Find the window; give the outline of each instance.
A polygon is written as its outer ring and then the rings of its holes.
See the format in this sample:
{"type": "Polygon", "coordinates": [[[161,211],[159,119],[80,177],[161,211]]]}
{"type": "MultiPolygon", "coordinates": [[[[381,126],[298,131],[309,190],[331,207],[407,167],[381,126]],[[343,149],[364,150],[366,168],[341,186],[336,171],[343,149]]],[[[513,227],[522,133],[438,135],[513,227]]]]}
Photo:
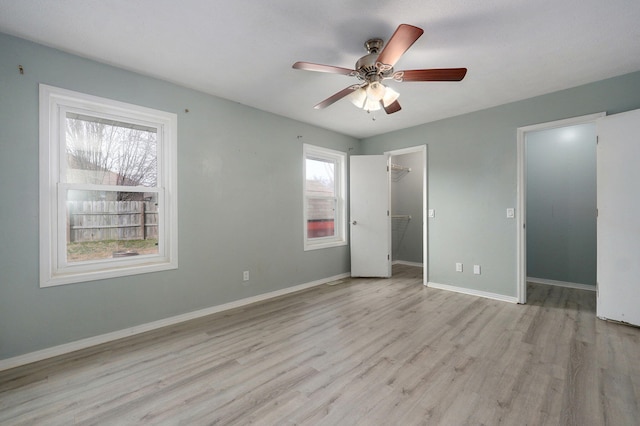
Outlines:
{"type": "Polygon", "coordinates": [[[177,268],[177,163],[176,159],[177,115],[40,84],[40,286],[44,287],[177,268]]]}
{"type": "Polygon", "coordinates": [[[346,153],[305,144],[303,147],[304,155],[304,250],[310,250],[343,245],[347,244],[345,231],[346,209],[345,197],[346,191],[346,153]]]}

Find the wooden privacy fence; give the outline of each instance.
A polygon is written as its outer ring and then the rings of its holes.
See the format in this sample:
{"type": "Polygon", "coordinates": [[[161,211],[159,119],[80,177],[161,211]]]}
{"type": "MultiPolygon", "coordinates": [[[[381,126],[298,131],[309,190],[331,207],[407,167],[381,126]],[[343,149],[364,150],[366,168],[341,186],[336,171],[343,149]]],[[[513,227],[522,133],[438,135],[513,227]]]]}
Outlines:
{"type": "Polygon", "coordinates": [[[68,210],[67,221],[67,241],[72,242],[100,241],[105,240],[133,240],[158,239],[158,212],[156,203],[152,201],[67,201],[68,210]]]}

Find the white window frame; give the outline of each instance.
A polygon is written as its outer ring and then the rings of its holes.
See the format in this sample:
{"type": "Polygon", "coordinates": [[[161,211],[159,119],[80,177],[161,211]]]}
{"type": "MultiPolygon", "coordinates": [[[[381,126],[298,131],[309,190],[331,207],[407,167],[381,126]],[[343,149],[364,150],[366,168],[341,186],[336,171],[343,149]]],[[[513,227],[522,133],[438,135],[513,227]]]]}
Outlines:
{"type": "Polygon", "coordinates": [[[347,245],[346,232],[346,165],[347,157],[346,153],[339,151],[303,143],[303,222],[304,250],[306,251],[347,245]],[[306,159],[312,159],[329,161],[335,163],[334,178],[336,211],[334,223],[334,236],[326,237],[308,238],[307,229],[308,213],[307,209],[309,196],[307,195],[306,180],[306,159]]]}
{"type": "Polygon", "coordinates": [[[40,287],[45,287],[174,269],[178,268],[177,234],[177,115],[166,112],[41,84],[39,88],[40,118],[39,138],[40,162],[40,224],[40,287]],[[158,224],[158,254],[136,256],[90,261],[66,262],[66,194],[68,189],[137,192],[151,192],[157,194],[159,215],[158,224]],[[139,187],[85,184],[69,184],[62,181],[65,164],[64,121],[68,110],[79,111],[89,116],[106,117],[124,122],[135,123],[156,128],[158,133],[157,160],[157,187],[139,187]]]}

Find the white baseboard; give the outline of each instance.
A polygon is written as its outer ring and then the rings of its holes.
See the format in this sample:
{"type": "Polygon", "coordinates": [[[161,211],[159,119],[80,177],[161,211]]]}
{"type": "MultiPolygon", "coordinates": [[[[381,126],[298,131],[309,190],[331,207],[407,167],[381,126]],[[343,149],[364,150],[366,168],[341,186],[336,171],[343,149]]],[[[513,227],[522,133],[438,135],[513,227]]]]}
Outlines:
{"type": "Polygon", "coordinates": [[[6,359],[0,361],[0,371],[6,370],[23,365],[53,357],[138,334],[224,311],[248,305],[292,293],[328,283],[337,280],[350,277],[350,273],[344,273],[338,275],[263,294],[191,312],[140,325],[56,346],[6,359]]]}
{"type": "Polygon", "coordinates": [[[423,267],[423,263],[412,262],[399,260],[394,260],[393,262],[392,260],[392,265],[396,265],[397,264],[411,266],[419,267],[423,267]]]}
{"type": "Polygon", "coordinates": [[[507,302],[512,303],[518,303],[517,297],[513,297],[504,295],[477,290],[454,286],[445,284],[441,284],[432,282],[428,282],[427,287],[445,290],[475,296],[507,302]]]}
{"type": "Polygon", "coordinates": [[[527,282],[564,287],[583,290],[596,291],[596,285],[589,285],[578,283],[559,281],[548,279],[539,278],[531,277],[527,277],[527,282]]]}

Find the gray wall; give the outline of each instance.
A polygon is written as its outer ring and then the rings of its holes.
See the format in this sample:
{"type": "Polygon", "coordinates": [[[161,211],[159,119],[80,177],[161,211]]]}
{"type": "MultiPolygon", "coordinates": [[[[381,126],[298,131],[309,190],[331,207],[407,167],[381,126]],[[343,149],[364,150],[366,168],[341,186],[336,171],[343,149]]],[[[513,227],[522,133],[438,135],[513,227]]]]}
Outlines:
{"type": "Polygon", "coordinates": [[[411,220],[400,218],[392,218],[392,260],[396,260],[419,263],[423,263],[423,236],[422,227],[423,217],[422,188],[423,153],[418,152],[391,156],[391,162],[398,165],[411,168],[411,172],[403,171],[391,171],[391,210],[393,215],[411,215],[411,220]]]}
{"type": "Polygon", "coordinates": [[[640,72],[584,86],[359,141],[352,138],[252,109],[238,104],[60,52],[8,36],[0,36],[0,360],[6,358],[339,274],[349,271],[349,246],[304,252],[302,248],[302,142],[350,152],[372,154],[425,144],[429,145],[429,208],[436,208],[436,218],[429,221],[430,281],[512,296],[516,296],[516,221],[505,219],[505,209],[516,203],[516,127],[603,111],[614,113],[640,108],[640,72]],[[178,113],[179,227],[180,269],[172,271],[40,289],[38,283],[38,86],[40,82],[73,90],[178,113]],[[483,265],[482,276],[471,275],[472,263],[483,265]],[[251,282],[242,284],[242,270],[251,270],[251,282]],[[465,262],[465,272],[454,273],[454,262],[465,262]],[[210,213],[206,221],[199,220],[202,212],[210,213]],[[17,72],[19,63],[26,70],[23,76],[17,72]]]}
{"type": "MultiPolygon", "coordinates": [[[[428,208],[436,210],[436,217],[429,220],[429,281],[508,296],[516,297],[516,220],[506,218],[506,208],[516,207],[516,139],[518,127],[605,111],[611,114],[640,108],[640,71],[631,74],[427,124],[365,139],[362,144],[362,154],[378,154],[392,150],[424,144],[428,144],[428,208]],[[472,264],[482,265],[482,275],[472,275],[472,264]],[[455,262],[463,262],[465,266],[463,273],[455,272],[455,262]]],[[[469,70],[468,78],[473,78],[473,70],[469,70]]]]}
{"type": "Polygon", "coordinates": [[[171,84],[87,60],[15,38],[0,34],[0,279],[0,359],[130,327],[347,272],[350,268],[348,246],[303,252],[302,195],[302,144],[305,142],[357,154],[359,140],[273,115],[171,84]],[[178,113],[179,270],[39,289],[38,276],[38,82],[172,112],[178,113]],[[247,285],[242,282],[242,270],[249,270],[252,278],[247,285]],[[24,75],[19,74],[18,65],[24,66],[24,75]]]}
{"type": "Polygon", "coordinates": [[[527,205],[527,276],[581,284],[596,285],[596,125],[592,123],[526,133],[526,137],[527,205]]]}

